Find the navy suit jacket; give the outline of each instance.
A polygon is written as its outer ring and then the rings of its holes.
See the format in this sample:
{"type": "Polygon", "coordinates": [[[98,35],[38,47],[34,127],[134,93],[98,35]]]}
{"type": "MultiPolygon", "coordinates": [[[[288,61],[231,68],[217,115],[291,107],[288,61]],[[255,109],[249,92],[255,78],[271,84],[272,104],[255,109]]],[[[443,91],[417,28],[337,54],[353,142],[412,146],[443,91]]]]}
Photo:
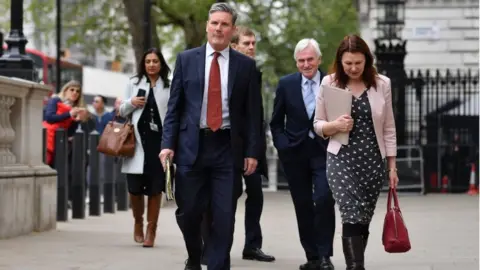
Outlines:
{"type": "MultiPolygon", "coordinates": [[[[206,44],[202,46],[182,52],[177,57],[170,93],[167,112],[164,121],[162,141],[162,149],[174,149],[174,162],[178,165],[193,165],[197,158],[199,147],[200,121],[201,111],[204,93],[206,44]]],[[[243,168],[245,157],[260,158],[260,153],[261,111],[262,101],[255,61],[248,57],[230,48],[228,75],[228,94],[230,125],[231,143],[235,163],[238,168],[243,168]]]]}
{"type": "MultiPolygon", "coordinates": [[[[304,159],[319,155],[326,158],[326,147],[328,142],[317,135],[313,130],[313,120],[315,112],[312,117],[308,116],[304,102],[301,85],[302,79],[301,73],[297,72],[280,78],[275,95],[273,112],[270,124],[271,131],[274,144],[278,151],[280,160],[284,161],[304,159]],[[309,144],[305,143],[309,137],[309,131],[313,131],[315,135],[314,140],[317,144],[309,144]]],[[[324,73],[319,70],[320,74],[320,81],[323,79],[324,73]]]]}
{"type": "MultiPolygon", "coordinates": [[[[262,175],[267,178],[268,178],[268,163],[266,155],[267,148],[266,135],[266,126],[264,116],[263,100],[262,102],[260,115],[261,117],[261,123],[260,130],[261,128],[260,139],[260,158],[258,161],[257,170],[256,172],[262,175]]],[[[261,71],[257,69],[257,74],[260,87],[260,91],[261,91],[262,85],[262,75],[263,75],[261,71]]]]}

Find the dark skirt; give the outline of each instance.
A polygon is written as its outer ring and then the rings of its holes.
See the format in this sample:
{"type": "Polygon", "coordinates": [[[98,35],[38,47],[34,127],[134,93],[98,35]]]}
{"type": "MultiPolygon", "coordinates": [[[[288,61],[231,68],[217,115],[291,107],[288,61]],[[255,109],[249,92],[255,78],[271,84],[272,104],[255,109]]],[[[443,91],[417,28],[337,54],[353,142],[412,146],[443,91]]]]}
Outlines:
{"type": "Polygon", "coordinates": [[[157,195],[164,191],[165,183],[165,176],[162,170],[162,175],[153,175],[148,173],[146,174],[126,174],[128,189],[129,193],[133,195],[141,195],[152,196],[157,195]]]}

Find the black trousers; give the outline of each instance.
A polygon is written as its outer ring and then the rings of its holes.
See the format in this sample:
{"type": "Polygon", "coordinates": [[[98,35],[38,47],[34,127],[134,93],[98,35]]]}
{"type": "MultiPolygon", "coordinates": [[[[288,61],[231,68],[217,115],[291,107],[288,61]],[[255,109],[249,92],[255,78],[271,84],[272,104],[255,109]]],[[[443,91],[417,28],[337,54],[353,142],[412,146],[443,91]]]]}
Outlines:
{"type": "Polygon", "coordinates": [[[296,215],[301,244],[305,251],[307,260],[317,260],[323,257],[328,257],[333,256],[333,243],[335,228],[335,213],[334,206],[335,202],[327,181],[325,160],[320,157],[313,157],[307,160],[294,160],[283,163],[284,171],[286,175],[296,215]]]}
{"type": "Polygon", "coordinates": [[[262,232],[260,222],[261,216],[263,209],[264,200],[262,186],[262,177],[259,173],[255,173],[248,176],[244,176],[247,197],[245,203],[245,240],[244,249],[252,249],[261,248],[263,240],[262,232]]]}
{"type": "MultiPolygon", "coordinates": [[[[257,171],[253,174],[248,176],[244,176],[247,197],[245,203],[245,238],[244,249],[261,249],[262,247],[263,237],[260,222],[261,216],[263,209],[264,200],[262,186],[262,176],[257,171]]],[[[208,210],[202,217],[201,231],[203,246],[203,256],[208,257],[208,244],[212,222],[211,214],[208,210]]],[[[240,190],[238,198],[243,193],[240,190]]]]}

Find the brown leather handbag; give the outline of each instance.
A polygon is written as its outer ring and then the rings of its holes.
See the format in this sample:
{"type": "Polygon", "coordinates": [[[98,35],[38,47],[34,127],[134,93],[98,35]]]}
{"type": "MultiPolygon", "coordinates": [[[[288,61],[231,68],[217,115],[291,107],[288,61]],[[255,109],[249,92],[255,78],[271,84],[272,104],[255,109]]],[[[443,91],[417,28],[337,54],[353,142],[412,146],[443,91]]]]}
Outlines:
{"type": "Polygon", "coordinates": [[[118,116],[115,116],[115,118],[107,124],[100,138],[99,143],[97,147],[97,151],[109,156],[118,157],[133,157],[135,152],[135,145],[136,143],[134,131],[134,127],[131,123],[131,120],[129,119],[124,123],[120,123],[116,121],[118,116]]]}

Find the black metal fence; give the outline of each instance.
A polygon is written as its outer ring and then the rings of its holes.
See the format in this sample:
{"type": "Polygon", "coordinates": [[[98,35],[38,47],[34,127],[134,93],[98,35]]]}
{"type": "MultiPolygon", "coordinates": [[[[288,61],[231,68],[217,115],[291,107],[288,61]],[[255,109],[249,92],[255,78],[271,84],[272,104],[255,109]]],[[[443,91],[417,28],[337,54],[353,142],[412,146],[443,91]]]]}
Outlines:
{"type": "MultiPolygon", "coordinates": [[[[103,155],[96,150],[100,136],[98,132],[94,131],[87,133],[78,128],[72,140],[69,140],[65,130],[60,128],[56,130],[55,139],[55,156],[54,166],[57,171],[57,221],[68,221],[69,217],[69,213],[68,209],[71,208],[72,219],[85,219],[87,215],[92,216],[99,216],[103,213],[114,213],[117,211],[127,211],[129,208],[126,177],[120,172],[121,166],[121,161],[113,157],[103,155]]],[[[43,151],[44,163],[46,160],[46,134],[44,129],[44,140],[43,151]]]]}
{"type": "Polygon", "coordinates": [[[428,191],[436,191],[441,189],[441,178],[448,175],[450,192],[462,192],[467,190],[472,162],[478,166],[479,109],[479,70],[470,70],[422,71],[412,71],[408,72],[404,111],[405,115],[405,123],[398,123],[398,125],[405,125],[405,133],[396,134],[408,145],[415,145],[423,147],[424,163],[424,174],[428,191]]]}

